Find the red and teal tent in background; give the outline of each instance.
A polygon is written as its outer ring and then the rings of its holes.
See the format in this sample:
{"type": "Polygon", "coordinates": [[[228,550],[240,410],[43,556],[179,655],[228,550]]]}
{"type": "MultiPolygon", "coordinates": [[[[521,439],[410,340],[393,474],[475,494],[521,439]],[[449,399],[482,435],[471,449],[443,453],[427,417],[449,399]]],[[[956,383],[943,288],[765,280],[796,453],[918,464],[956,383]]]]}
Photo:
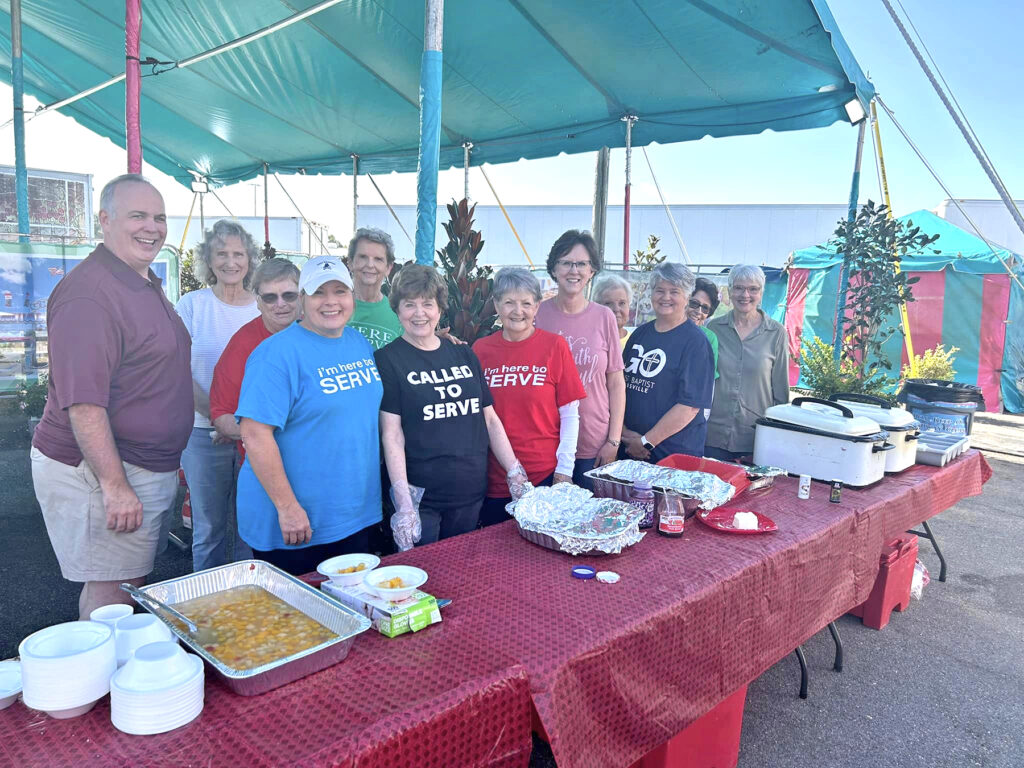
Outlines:
{"type": "MultiPolygon", "coordinates": [[[[903,270],[920,279],[913,287],[914,302],[907,304],[914,350],[918,354],[939,344],[959,347],[954,366],[956,381],[981,386],[989,411],[1024,412],[1024,403],[1017,381],[1024,376],[1024,322],[1011,322],[1015,319],[1024,320],[1024,260],[1018,255],[996,246],[994,251],[982,240],[924,209],[904,216],[899,220],[940,238],[922,252],[908,254],[903,261],[903,270]],[[1012,277],[1003,262],[1016,274],[1012,277]]],[[[841,256],[827,245],[794,251],[789,268],[785,320],[791,353],[790,382],[794,387],[801,383],[797,355],[803,342],[809,342],[816,336],[829,342],[833,339],[841,256]]],[[[907,363],[902,334],[896,333],[885,342],[884,353],[891,362],[907,363]]]]}

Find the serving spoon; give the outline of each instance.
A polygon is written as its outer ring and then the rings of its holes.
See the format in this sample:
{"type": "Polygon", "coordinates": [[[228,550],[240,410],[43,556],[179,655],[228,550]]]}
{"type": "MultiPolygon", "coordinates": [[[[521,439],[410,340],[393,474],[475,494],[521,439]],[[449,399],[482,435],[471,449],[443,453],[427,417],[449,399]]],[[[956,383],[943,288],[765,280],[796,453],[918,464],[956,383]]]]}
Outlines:
{"type": "Polygon", "coordinates": [[[184,624],[186,631],[200,646],[217,645],[217,637],[213,629],[206,627],[200,627],[185,615],[169,605],[142,591],[130,583],[121,583],[120,588],[132,596],[136,601],[145,602],[168,614],[175,619],[184,624]]]}

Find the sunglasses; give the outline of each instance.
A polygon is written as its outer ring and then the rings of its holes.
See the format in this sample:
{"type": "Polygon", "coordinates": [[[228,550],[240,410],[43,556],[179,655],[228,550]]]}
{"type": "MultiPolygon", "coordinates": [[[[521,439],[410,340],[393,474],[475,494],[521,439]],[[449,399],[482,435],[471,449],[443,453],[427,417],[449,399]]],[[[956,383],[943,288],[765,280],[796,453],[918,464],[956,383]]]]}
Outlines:
{"type": "Polygon", "coordinates": [[[710,305],[703,304],[699,301],[695,299],[691,299],[688,303],[688,308],[701,311],[705,315],[710,315],[711,311],[712,311],[710,305]]]}
{"type": "Polygon", "coordinates": [[[270,305],[276,304],[279,298],[289,304],[293,303],[297,300],[299,296],[298,292],[290,291],[279,294],[275,293],[266,293],[259,296],[260,300],[265,304],[270,305]]]}

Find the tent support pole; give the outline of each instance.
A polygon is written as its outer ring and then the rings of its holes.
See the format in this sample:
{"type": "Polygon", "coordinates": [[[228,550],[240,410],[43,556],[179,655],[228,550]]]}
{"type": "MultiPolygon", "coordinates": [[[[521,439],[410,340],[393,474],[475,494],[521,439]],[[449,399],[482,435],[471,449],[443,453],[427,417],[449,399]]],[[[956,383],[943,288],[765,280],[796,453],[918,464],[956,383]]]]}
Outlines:
{"type": "Polygon", "coordinates": [[[681,253],[684,264],[690,264],[690,261],[687,250],[670,208],[665,199],[657,179],[651,162],[645,147],[642,147],[642,152],[647,164],[660,199],[664,208],[681,253]]]}
{"type": "Polygon", "coordinates": [[[358,174],[359,160],[358,155],[352,154],[353,197],[353,233],[358,229],[358,174]]]}
{"type": "Polygon", "coordinates": [[[268,250],[270,246],[269,217],[268,190],[268,165],[265,161],[263,165],[264,197],[264,211],[265,247],[268,250]]]}
{"type": "MultiPolygon", "coordinates": [[[[870,101],[870,116],[878,164],[879,178],[882,189],[883,199],[887,209],[887,215],[889,219],[893,218],[892,206],[886,172],[875,100],[870,101]]],[[[917,363],[915,357],[908,312],[906,303],[900,305],[901,322],[903,327],[904,343],[907,353],[909,365],[912,377],[917,377],[917,363]]],[[[895,272],[899,275],[900,267],[896,263],[895,272]]]]}
{"type": "MultiPolygon", "coordinates": [[[[848,255],[844,253],[840,268],[839,290],[837,300],[836,320],[833,341],[833,358],[835,369],[839,371],[844,335],[843,330],[846,305],[846,296],[849,285],[849,271],[846,263],[848,255]]],[[[866,120],[862,119],[859,124],[854,169],[852,178],[847,221],[852,224],[856,220],[859,195],[861,168],[866,129],[866,120]]]]}
{"type": "Polygon", "coordinates": [[[126,144],[129,173],[142,173],[141,119],[140,111],[141,77],[139,56],[142,20],[141,0],[126,0],[125,25],[125,116],[126,144]]]}
{"type": "Polygon", "coordinates": [[[471,150],[473,145],[469,142],[465,142],[463,145],[464,155],[464,199],[469,203],[470,193],[470,186],[469,182],[470,166],[471,150]]]}
{"type": "Polygon", "coordinates": [[[379,187],[371,174],[367,174],[368,179],[379,195],[387,208],[409,242],[414,245],[414,242],[408,233],[397,214],[379,187]]]}
{"type": "Polygon", "coordinates": [[[634,116],[630,115],[622,118],[626,125],[625,150],[625,179],[624,202],[623,253],[623,270],[629,270],[630,211],[632,137],[632,131],[633,123],[638,119],[634,116]]]}
{"type": "Polygon", "coordinates": [[[608,147],[602,147],[597,151],[595,174],[594,196],[592,222],[592,231],[602,263],[604,258],[606,237],[608,195],[608,182],[610,158],[610,151],[608,147]]]}
{"type": "Polygon", "coordinates": [[[487,184],[495,198],[504,216],[524,254],[530,267],[535,267],[522,240],[517,231],[505,207],[498,196],[494,186],[487,175],[483,165],[480,165],[479,168],[487,184]]]}
{"type": "Polygon", "coordinates": [[[21,0],[11,0],[10,12],[11,16],[11,36],[12,52],[11,63],[13,98],[13,111],[15,158],[15,176],[16,202],[19,242],[27,244],[30,240],[30,220],[27,187],[27,173],[25,149],[23,91],[23,71],[21,25],[21,0]]]}
{"type": "Polygon", "coordinates": [[[420,96],[420,130],[417,187],[417,223],[415,237],[415,256],[417,264],[433,264],[437,213],[437,192],[442,104],[441,103],[443,73],[442,66],[444,0],[425,0],[424,50],[421,61],[420,96]]]}
{"type": "Polygon", "coordinates": [[[199,203],[200,223],[201,229],[205,237],[205,227],[204,204],[204,193],[199,193],[199,203]]]}

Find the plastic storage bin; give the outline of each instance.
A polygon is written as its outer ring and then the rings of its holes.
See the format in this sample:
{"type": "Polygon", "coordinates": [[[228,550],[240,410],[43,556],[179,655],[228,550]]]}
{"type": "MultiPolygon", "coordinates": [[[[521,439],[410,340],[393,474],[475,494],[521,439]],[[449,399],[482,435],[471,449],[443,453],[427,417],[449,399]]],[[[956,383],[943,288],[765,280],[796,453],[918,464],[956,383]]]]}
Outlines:
{"type": "Polygon", "coordinates": [[[921,425],[923,430],[934,430],[951,434],[970,435],[973,424],[973,416],[976,411],[986,409],[981,388],[974,385],[934,379],[908,379],[897,397],[898,401],[905,404],[921,425]]]}
{"type": "Polygon", "coordinates": [[[633,764],[630,768],[734,768],[738,761],[742,722],[747,686],[743,686],[674,737],[633,764]]]}
{"type": "Polygon", "coordinates": [[[865,626],[878,630],[882,629],[889,621],[893,610],[902,612],[908,607],[910,600],[910,591],[918,552],[917,535],[905,534],[889,542],[885,547],[881,556],[881,567],[869,597],[865,602],[851,610],[850,614],[861,617],[865,626]]]}

